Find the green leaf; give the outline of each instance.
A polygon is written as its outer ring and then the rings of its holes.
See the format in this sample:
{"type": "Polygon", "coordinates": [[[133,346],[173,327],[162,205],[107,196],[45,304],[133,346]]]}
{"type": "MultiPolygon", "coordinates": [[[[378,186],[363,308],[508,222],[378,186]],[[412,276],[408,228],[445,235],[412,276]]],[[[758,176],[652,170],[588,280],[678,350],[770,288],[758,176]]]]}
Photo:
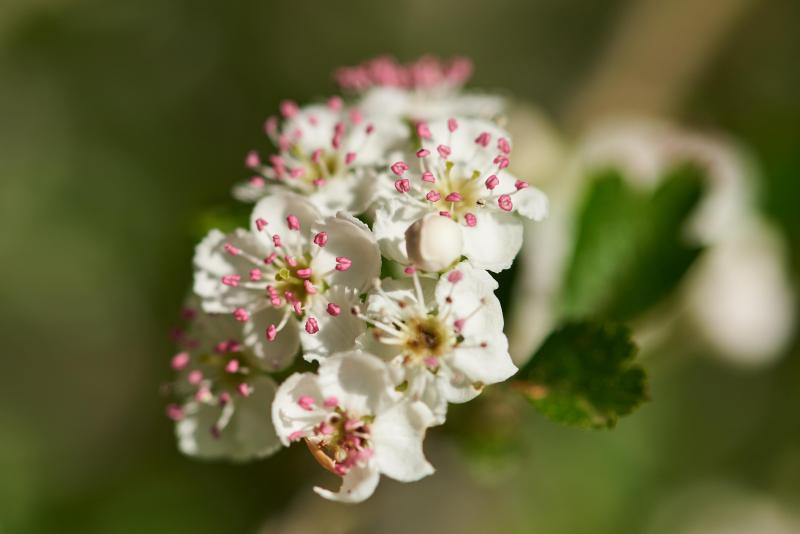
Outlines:
{"type": "Polygon", "coordinates": [[[666,175],[653,193],[640,192],[628,185],[618,171],[609,170],[594,178],[578,218],[575,246],[563,286],[562,313],[567,318],[598,316],[618,320],[627,320],[658,303],[677,285],[702,250],[687,243],[683,237],[687,220],[701,198],[704,172],[695,165],[679,165],[666,175]]]}
{"type": "Polygon", "coordinates": [[[514,388],[523,393],[543,415],[556,422],[579,427],[612,428],[620,417],[629,414],[647,398],[646,373],[633,361],[638,348],[631,339],[629,330],[624,326],[583,321],[566,324],[552,333],[533,357],[516,376],[514,388]]]}

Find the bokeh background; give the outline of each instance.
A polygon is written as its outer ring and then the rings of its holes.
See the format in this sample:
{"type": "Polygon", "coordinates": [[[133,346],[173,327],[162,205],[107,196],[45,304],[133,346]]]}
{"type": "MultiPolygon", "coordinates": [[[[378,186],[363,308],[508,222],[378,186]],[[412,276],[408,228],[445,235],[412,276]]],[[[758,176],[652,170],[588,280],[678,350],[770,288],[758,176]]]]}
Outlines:
{"type": "Polygon", "coordinates": [[[648,0],[602,1],[565,0],[281,2],[249,1],[228,4],[196,1],[4,0],[0,5],[0,333],[0,532],[106,533],[171,532],[534,532],[549,533],[800,532],[800,351],[795,341],[764,365],[740,366],[677,339],[642,357],[651,377],[651,401],[612,431],[586,431],[557,426],[529,410],[510,416],[457,409],[454,420],[514,421],[513,434],[473,425],[468,437],[436,428],[426,444],[438,475],[411,486],[384,481],[373,501],[348,508],[319,501],[309,490],[313,482],[330,482],[302,450],[284,451],[279,457],[247,465],[194,462],[177,453],[158,386],[169,377],[170,329],[189,283],[192,248],[204,212],[228,205],[230,185],[244,178],[243,156],[250,147],[265,146],[260,125],[284,97],[303,101],[333,93],[332,69],[386,52],[407,60],[424,53],[469,55],[476,64],[473,86],[497,89],[537,105],[568,140],[579,135],[599,113],[611,109],[666,115],[685,124],[727,132],[749,148],[760,168],[759,206],[787,239],[792,280],[800,273],[800,68],[800,3],[793,0],[648,0]]]}

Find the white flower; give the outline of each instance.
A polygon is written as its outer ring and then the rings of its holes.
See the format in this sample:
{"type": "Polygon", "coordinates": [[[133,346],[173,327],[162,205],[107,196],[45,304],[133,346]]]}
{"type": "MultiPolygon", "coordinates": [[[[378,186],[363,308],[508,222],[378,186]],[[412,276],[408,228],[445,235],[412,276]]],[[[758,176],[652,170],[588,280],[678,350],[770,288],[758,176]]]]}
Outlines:
{"type": "Polygon", "coordinates": [[[266,373],[265,361],[246,349],[242,341],[242,326],[231,316],[207,314],[193,306],[184,309],[184,316],[188,323],[186,330],[181,332],[179,339],[182,350],[172,358],[171,364],[178,376],[169,388],[175,401],[167,407],[167,413],[175,422],[179,449],[185,454],[205,458],[224,458],[241,461],[268,456],[281,446],[271,420],[270,408],[277,388],[275,381],[266,373]]]}
{"type": "MultiPolygon", "coordinates": [[[[273,369],[283,368],[291,362],[300,344],[300,327],[305,331],[304,337],[310,347],[316,343],[312,340],[327,317],[338,315],[340,309],[346,309],[380,272],[380,253],[373,235],[363,223],[345,214],[323,218],[307,199],[290,193],[270,195],[257,203],[251,216],[251,231],[239,230],[227,235],[215,230],[209,233],[197,248],[194,260],[195,268],[194,291],[200,298],[205,311],[215,313],[229,313],[245,324],[245,343],[273,369]]],[[[333,351],[352,348],[353,340],[330,337],[325,341],[333,351]]]]}
{"type": "Polygon", "coordinates": [[[360,352],[339,353],[322,361],[317,374],[305,373],[292,375],[281,385],[276,395],[272,410],[275,429],[284,445],[303,439],[315,458],[324,467],[343,478],[338,493],[318,487],[314,491],[328,499],[345,502],[361,502],[375,491],[381,474],[405,482],[416,481],[434,472],[433,468],[423,456],[422,442],[433,417],[423,403],[403,401],[395,390],[386,365],[374,356],[360,352]]]}
{"type": "Polygon", "coordinates": [[[376,286],[368,296],[364,309],[354,308],[351,313],[338,318],[339,328],[355,329],[347,324],[366,322],[370,327],[357,341],[359,347],[386,360],[391,366],[395,385],[410,399],[424,402],[435,415],[437,424],[444,422],[448,402],[461,403],[471,400],[481,392],[483,386],[504,381],[517,371],[508,353],[508,343],[503,331],[503,316],[500,304],[493,293],[498,284],[487,272],[473,268],[465,261],[436,281],[416,276],[402,280],[386,280],[376,286]]]}
{"type": "Polygon", "coordinates": [[[356,66],[340,68],[335,75],[342,89],[363,93],[358,106],[366,113],[378,115],[401,117],[413,121],[442,119],[453,116],[492,118],[502,114],[506,102],[499,96],[462,92],[461,88],[472,74],[472,64],[467,58],[458,58],[445,62],[430,56],[424,56],[411,63],[404,65],[389,57],[379,57],[356,66]]]}
{"type": "Polygon", "coordinates": [[[450,120],[427,123],[419,123],[418,128],[422,144],[415,155],[420,169],[415,173],[409,169],[410,165],[402,161],[394,162],[390,168],[395,177],[394,187],[385,187],[376,206],[374,230],[385,256],[402,263],[408,263],[404,234],[410,225],[430,212],[451,218],[459,224],[463,233],[464,255],[477,267],[497,272],[509,268],[522,243],[522,224],[517,214],[539,221],[546,216],[548,207],[546,195],[506,172],[511,148],[507,133],[490,122],[476,119],[450,120]]]}
{"type": "Polygon", "coordinates": [[[265,130],[279,151],[270,156],[265,164],[254,151],[247,156],[246,164],[259,174],[234,189],[234,197],[244,201],[253,201],[279,190],[289,190],[308,197],[323,215],[332,215],[342,210],[355,215],[367,209],[374,197],[375,166],[384,164],[387,153],[394,147],[408,138],[408,127],[399,120],[382,116],[378,117],[365,116],[357,109],[345,109],[339,97],[332,97],[327,105],[315,105],[299,108],[292,102],[284,102],[281,107],[284,120],[279,126],[276,116],[267,120],[265,130]]]}

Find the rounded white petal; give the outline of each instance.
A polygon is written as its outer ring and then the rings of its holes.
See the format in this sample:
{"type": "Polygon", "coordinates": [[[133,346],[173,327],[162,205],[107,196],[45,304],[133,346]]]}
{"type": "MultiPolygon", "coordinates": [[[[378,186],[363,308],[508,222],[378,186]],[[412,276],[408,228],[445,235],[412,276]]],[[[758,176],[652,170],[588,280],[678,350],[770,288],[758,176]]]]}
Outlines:
{"type": "Polygon", "coordinates": [[[267,250],[274,249],[271,235],[280,235],[282,242],[290,248],[296,248],[308,241],[312,225],[320,218],[320,214],[316,207],[306,198],[293,193],[284,192],[276,193],[263,198],[255,205],[251,217],[251,229],[256,238],[266,246],[267,250]],[[298,218],[300,226],[299,232],[288,228],[287,218],[290,214],[298,218]],[[268,222],[262,231],[258,231],[256,222],[259,218],[268,222]]]}
{"type": "Polygon", "coordinates": [[[338,492],[334,492],[320,487],[314,487],[314,491],[319,495],[329,500],[347,503],[356,503],[364,501],[372,495],[379,482],[380,474],[373,461],[365,465],[357,465],[350,469],[346,475],[342,478],[342,484],[338,492]]]}
{"type": "Polygon", "coordinates": [[[238,461],[267,457],[281,447],[271,420],[270,412],[276,389],[275,381],[268,377],[257,377],[252,382],[252,394],[248,397],[237,397],[233,400],[235,408],[230,420],[216,438],[211,429],[219,420],[222,413],[222,407],[192,402],[187,407],[187,416],[176,423],[176,432],[179,449],[187,455],[211,459],[223,458],[238,461]]]}
{"type": "Polygon", "coordinates": [[[508,352],[508,343],[504,334],[484,341],[488,344],[484,347],[456,348],[450,357],[449,365],[452,369],[465,375],[471,382],[487,384],[502,382],[515,374],[518,369],[514,364],[508,352]]]}
{"type": "Polygon", "coordinates": [[[304,330],[301,331],[301,341],[304,353],[304,358],[308,361],[314,361],[328,356],[334,353],[352,350],[356,344],[356,340],[366,329],[366,324],[351,313],[353,306],[360,302],[357,290],[343,286],[334,286],[321,297],[314,300],[310,315],[316,319],[320,330],[314,334],[310,334],[304,330]],[[327,308],[330,302],[339,307],[339,314],[334,316],[329,313],[327,308]]]}
{"type": "Polygon", "coordinates": [[[375,237],[365,224],[351,216],[340,212],[337,216],[328,218],[314,226],[314,231],[325,231],[328,235],[327,244],[321,248],[312,261],[312,268],[315,273],[331,273],[326,279],[330,285],[340,285],[354,288],[360,291],[366,290],[372,281],[379,276],[381,264],[381,256],[375,237]],[[336,270],[338,257],[345,257],[353,263],[347,270],[336,270]]]}
{"type": "Polygon", "coordinates": [[[380,247],[381,252],[388,258],[403,264],[408,264],[408,258],[406,253],[405,232],[412,223],[426,214],[427,210],[423,207],[404,202],[400,199],[393,198],[379,201],[376,210],[373,231],[380,247]]]}
{"type": "Polygon", "coordinates": [[[412,264],[423,270],[431,272],[438,272],[448,267],[460,258],[463,250],[462,233],[458,224],[448,217],[443,217],[436,213],[429,213],[416,221],[409,226],[405,233],[407,255],[412,264]]]}
{"type": "Polygon", "coordinates": [[[483,269],[487,269],[493,272],[499,272],[510,267],[522,245],[523,225],[513,214],[501,213],[494,211],[483,211],[478,214],[476,227],[462,226],[464,245],[464,254],[474,266],[483,269]]]}
{"type": "Polygon", "coordinates": [[[371,428],[371,436],[375,452],[374,460],[377,464],[380,472],[391,478],[404,482],[415,481],[433,473],[434,469],[424,456],[422,445],[425,435],[426,429],[434,423],[434,419],[429,409],[422,402],[404,402],[396,405],[376,418],[371,428]]]}
{"type": "Polygon", "coordinates": [[[317,207],[323,216],[333,216],[341,210],[351,214],[359,214],[364,212],[374,200],[376,189],[376,181],[374,173],[366,169],[354,169],[353,171],[331,178],[322,186],[318,188],[309,196],[309,200],[317,207]]]}
{"type": "Polygon", "coordinates": [[[298,404],[298,400],[304,396],[311,397],[319,407],[324,401],[324,397],[319,387],[316,375],[311,373],[295,373],[287,378],[278,389],[272,407],[272,419],[276,433],[282,443],[287,446],[290,444],[290,436],[296,432],[306,432],[325,418],[326,412],[317,409],[310,411],[304,409],[298,404]]]}
{"type": "Polygon", "coordinates": [[[247,231],[239,230],[227,235],[217,230],[211,230],[203,240],[196,247],[193,261],[195,270],[193,288],[195,294],[201,299],[203,310],[210,313],[229,313],[240,306],[252,311],[264,305],[266,301],[261,292],[247,288],[245,283],[235,287],[222,284],[222,276],[246,273],[252,265],[242,256],[232,256],[224,250],[224,245],[229,244],[258,257],[265,253],[264,247],[247,231]]]}
{"type": "Polygon", "coordinates": [[[341,406],[357,415],[378,415],[392,404],[397,396],[389,370],[385,363],[375,356],[358,351],[352,351],[334,355],[321,361],[318,371],[318,384],[325,398],[335,396],[341,406]]]}
{"type": "Polygon", "coordinates": [[[499,301],[494,294],[498,286],[496,280],[485,271],[473,267],[467,262],[462,262],[439,280],[436,289],[436,300],[441,308],[448,306],[453,310],[452,314],[454,318],[464,320],[462,334],[468,339],[479,338],[480,342],[484,338],[502,335],[504,326],[502,309],[499,301]],[[455,271],[461,273],[464,277],[454,284],[448,280],[448,276],[455,271]]]}
{"type": "Polygon", "coordinates": [[[291,364],[300,346],[299,328],[295,318],[291,316],[272,342],[266,338],[266,330],[271,325],[280,325],[286,310],[279,310],[272,307],[267,307],[252,314],[250,320],[244,323],[244,343],[263,361],[266,368],[273,371],[281,370],[291,364]]]}

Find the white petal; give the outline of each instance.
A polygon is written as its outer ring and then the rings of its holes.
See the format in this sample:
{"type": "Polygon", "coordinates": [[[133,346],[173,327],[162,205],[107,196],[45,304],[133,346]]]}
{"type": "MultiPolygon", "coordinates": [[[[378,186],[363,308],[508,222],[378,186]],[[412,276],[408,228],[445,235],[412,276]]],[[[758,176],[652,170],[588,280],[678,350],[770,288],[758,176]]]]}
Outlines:
{"type": "Polygon", "coordinates": [[[330,150],[335,124],[339,121],[344,119],[342,113],[333,110],[322,104],[312,104],[301,108],[292,118],[283,124],[282,133],[291,139],[295,138],[295,132],[302,132],[297,143],[302,152],[309,154],[319,148],[330,150]]]}
{"type": "Polygon", "coordinates": [[[355,466],[343,477],[341,486],[338,492],[334,492],[320,487],[315,487],[314,491],[321,496],[329,500],[347,503],[356,503],[364,501],[372,495],[379,482],[380,474],[373,461],[365,465],[359,465],[355,466]]]}
{"type": "Polygon", "coordinates": [[[287,447],[290,443],[290,436],[296,432],[306,432],[325,418],[327,412],[317,409],[310,411],[304,409],[298,404],[298,400],[304,396],[311,397],[317,406],[323,405],[324,398],[317,381],[317,375],[310,373],[295,373],[287,378],[278,389],[272,407],[272,420],[279,439],[287,447]]]}
{"type": "Polygon", "coordinates": [[[294,317],[291,316],[272,342],[266,338],[266,330],[271,325],[279,325],[284,317],[285,310],[279,310],[272,307],[267,307],[252,314],[250,320],[244,323],[244,342],[254,353],[258,357],[263,360],[266,368],[273,371],[281,370],[291,364],[300,346],[300,338],[298,324],[294,317]]]}
{"type": "Polygon", "coordinates": [[[479,395],[482,390],[475,387],[473,382],[462,373],[447,366],[444,366],[439,370],[437,388],[442,396],[450,403],[464,403],[473,399],[479,395]]]}
{"type": "Polygon", "coordinates": [[[276,388],[275,382],[270,377],[258,377],[251,382],[253,389],[249,397],[237,397],[233,400],[235,408],[229,422],[216,438],[210,430],[219,420],[222,409],[218,406],[194,403],[187,406],[188,415],[176,424],[176,432],[180,450],[187,455],[205,458],[223,458],[241,461],[268,456],[280,447],[280,443],[271,420],[270,411],[276,388]]]}
{"type": "Polygon", "coordinates": [[[408,139],[410,134],[408,126],[397,118],[381,115],[365,115],[363,124],[371,124],[373,128],[372,134],[366,134],[366,126],[352,127],[344,143],[345,150],[356,152],[357,156],[355,165],[374,165],[387,163],[386,159],[389,152],[408,139]]]}
{"type": "Polygon", "coordinates": [[[397,480],[405,482],[415,481],[433,473],[434,469],[424,456],[422,445],[426,430],[434,421],[430,411],[422,402],[403,402],[377,417],[371,428],[371,432],[375,454],[374,459],[382,473],[397,480]]]}
{"type": "Polygon", "coordinates": [[[442,309],[448,305],[452,311],[453,320],[460,319],[464,321],[461,332],[468,340],[472,341],[476,338],[494,337],[502,334],[504,325],[502,309],[500,304],[494,293],[498,286],[496,280],[485,271],[473,267],[467,262],[461,262],[451,272],[456,271],[460,272],[464,278],[454,284],[448,281],[449,273],[440,279],[436,288],[436,299],[442,309]]]}
{"type": "Polygon", "coordinates": [[[308,361],[314,361],[337,352],[352,350],[355,346],[356,338],[365,332],[366,324],[351,313],[352,307],[360,302],[357,290],[343,286],[334,286],[319,298],[314,299],[310,315],[316,318],[320,330],[315,334],[309,334],[305,330],[301,330],[301,338],[304,354],[304,358],[308,361]],[[329,303],[335,304],[340,310],[339,315],[334,316],[328,313],[327,307],[329,303]]]}
{"type": "Polygon", "coordinates": [[[514,364],[508,352],[508,343],[506,338],[503,334],[484,341],[488,344],[485,348],[481,347],[467,348],[456,348],[451,355],[448,363],[452,369],[462,373],[473,382],[481,382],[485,384],[491,384],[501,382],[512,376],[517,372],[517,368],[514,364]]]}
{"type": "Polygon", "coordinates": [[[290,248],[298,249],[308,241],[311,231],[311,227],[320,217],[319,212],[308,199],[293,193],[277,192],[260,200],[255,206],[251,215],[251,229],[256,238],[263,243],[268,250],[273,250],[273,242],[270,235],[280,235],[282,242],[290,248]],[[300,225],[300,231],[289,230],[287,220],[288,215],[293,215],[298,218],[300,225]],[[256,222],[259,218],[268,222],[263,231],[259,231],[256,222]]]}
{"type": "Polygon", "coordinates": [[[224,245],[229,244],[257,257],[264,254],[264,247],[246,230],[239,230],[227,235],[217,230],[211,230],[207,236],[197,245],[193,261],[195,269],[193,289],[195,294],[201,298],[203,310],[212,313],[229,313],[238,307],[243,307],[249,310],[259,309],[266,301],[261,291],[246,288],[244,284],[234,287],[222,283],[222,277],[226,275],[245,275],[253,265],[243,255],[232,256],[223,249],[224,245]]]}
{"type": "Polygon", "coordinates": [[[405,232],[411,224],[428,212],[425,207],[419,206],[395,197],[391,197],[377,202],[373,230],[383,255],[402,264],[408,264],[405,240],[405,232]]]}
{"type": "Polygon", "coordinates": [[[333,216],[341,210],[351,214],[359,214],[364,212],[375,198],[375,174],[367,169],[353,169],[353,171],[333,177],[309,196],[310,201],[317,207],[323,216],[333,216]]]}
{"type": "Polygon", "coordinates": [[[473,227],[462,225],[462,229],[464,233],[464,254],[472,263],[476,267],[494,272],[499,272],[510,267],[522,244],[523,225],[511,214],[485,210],[478,213],[477,218],[477,225],[473,227]]]}
{"type": "Polygon", "coordinates": [[[394,389],[394,385],[387,366],[384,362],[375,356],[358,351],[351,351],[334,355],[321,361],[318,371],[318,379],[319,387],[325,397],[335,397],[343,407],[357,415],[377,415],[389,407],[398,396],[394,389]]]}
{"type": "Polygon", "coordinates": [[[381,263],[380,251],[374,236],[366,225],[353,217],[340,212],[336,217],[328,217],[314,227],[314,231],[325,231],[328,235],[328,240],[326,245],[320,249],[318,253],[312,261],[312,268],[315,273],[331,273],[325,280],[331,285],[342,285],[362,291],[366,290],[372,281],[379,276],[381,263]],[[342,271],[335,270],[337,257],[344,257],[349,259],[352,263],[349,269],[342,271]]]}

